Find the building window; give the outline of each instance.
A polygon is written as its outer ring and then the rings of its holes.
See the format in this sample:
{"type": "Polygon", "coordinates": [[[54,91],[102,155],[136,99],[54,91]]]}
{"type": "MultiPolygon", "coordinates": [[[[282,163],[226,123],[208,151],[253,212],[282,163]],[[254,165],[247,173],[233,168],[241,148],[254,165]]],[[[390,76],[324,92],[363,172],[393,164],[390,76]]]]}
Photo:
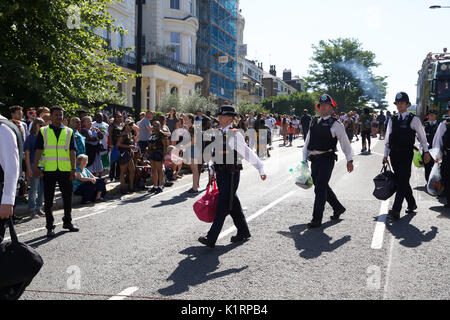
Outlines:
{"type": "Polygon", "coordinates": [[[188,63],[192,65],[194,64],[193,59],[193,52],[192,43],[192,39],[190,36],[188,39],[188,63]]]}
{"type": "Polygon", "coordinates": [[[190,11],[190,13],[193,17],[195,14],[194,0],[188,0],[190,11]]]}
{"type": "Polygon", "coordinates": [[[180,33],[175,32],[171,32],[171,45],[174,49],[171,55],[172,59],[179,61],[181,60],[181,37],[180,33]]]}
{"type": "Polygon", "coordinates": [[[118,33],[118,45],[119,49],[125,48],[124,47],[125,40],[124,39],[125,35],[121,33],[118,33]]]}
{"type": "Polygon", "coordinates": [[[180,7],[180,0],[170,0],[170,8],[173,9],[178,9],[179,11],[180,7]]]}

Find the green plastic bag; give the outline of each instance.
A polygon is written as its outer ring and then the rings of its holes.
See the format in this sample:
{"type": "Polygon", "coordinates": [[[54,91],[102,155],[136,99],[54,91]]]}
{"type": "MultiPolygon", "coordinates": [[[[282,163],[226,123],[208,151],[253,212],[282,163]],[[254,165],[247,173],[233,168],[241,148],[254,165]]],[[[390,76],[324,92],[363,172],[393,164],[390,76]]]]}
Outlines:
{"type": "Polygon", "coordinates": [[[420,168],[424,167],[424,163],[423,160],[422,155],[418,149],[416,150],[415,148],[413,160],[414,165],[418,168],[420,168]]]}
{"type": "Polygon", "coordinates": [[[295,169],[290,169],[291,174],[294,176],[295,184],[300,187],[304,189],[310,189],[313,185],[313,181],[311,175],[311,171],[310,171],[306,162],[302,162],[302,163],[298,165],[295,169]]]}

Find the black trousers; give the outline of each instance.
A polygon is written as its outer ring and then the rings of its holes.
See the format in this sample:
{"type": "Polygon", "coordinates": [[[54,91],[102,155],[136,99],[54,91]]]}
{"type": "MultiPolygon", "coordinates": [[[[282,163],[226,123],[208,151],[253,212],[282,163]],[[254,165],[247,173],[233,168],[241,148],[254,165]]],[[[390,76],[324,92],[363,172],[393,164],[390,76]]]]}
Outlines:
{"type": "MultiPolygon", "coordinates": [[[[431,160],[428,164],[424,164],[425,172],[425,176],[427,183],[429,180],[429,178],[433,167],[435,163],[435,161],[432,157],[431,160]]],[[[424,153],[422,153],[422,159],[424,159],[424,153]]]]}
{"type": "Polygon", "coordinates": [[[82,196],[82,203],[86,203],[88,201],[92,202],[96,200],[97,193],[101,191],[101,196],[104,197],[106,193],[106,186],[105,179],[96,179],[96,183],[94,184],[90,182],[85,182],[77,188],[77,190],[73,193],[76,195],[82,196]]]}
{"type": "Polygon", "coordinates": [[[411,171],[412,161],[414,154],[412,148],[411,150],[401,151],[391,151],[390,156],[392,167],[394,172],[394,176],[397,187],[396,195],[392,210],[399,212],[402,210],[402,205],[405,198],[409,207],[414,207],[416,204],[410,184],[411,171]]]}
{"type": "Polygon", "coordinates": [[[312,159],[311,169],[311,173],[313,181],[315,188],[315,198],[313,214],[313,218],[312,222],[317,223],[322,223],[323,215],[326,201],[330,204],[334,211],[339,211],[344,208],[337,198],[335,194],[331,188],[330,189],[329,183],[335,163],[334,155],[328,155],[326,156],[322,156],[312,159]]]}
{"type": "Polygon", "coordinates": [[[70,224],[72,220],[71,216],[72,206],[72,202],[73,184],[70,180],[70,172],[54,171],[56,172],[44,172],[44,200],[45,202],[44,209],[46,217],[46,228],[49,230],[54,228],[54,218],[52,213],[52,209],[53,205],[56,186],[56,183],[58,183],[62,195],[64,206],[64,215],[63,220],[64,224],[70,224]]]}
{"type": "Polygon", "coordinates": [[[447,200],[447,204],[449,204],[450,206],[450,154],[445,155],[445,153],[444,152],[443,160],[441,166],[441,174],[443,183],[445,190],[445,195],[447,200]]]}
{"type": "Polygon", "coordinates": [[[229,212],[237,229],[237,235],[247,236],[250,235],[247,222],[240,203],[239,199],[236,194],[239,185],[240,177],[240,171],[234,172],[233,185],[232,187],[232,172],[227,170],[222,171],[217,171],[216,174],[217,185],[219,190],[219,195],[215,219],[211,228],[207,235],[208,240],[214,243],[216,242],[222,229],[226,217],[229,212]],[[230,208],[230,197],[233,196],[233,206],[230,213],[229,206],[230,208]]]}

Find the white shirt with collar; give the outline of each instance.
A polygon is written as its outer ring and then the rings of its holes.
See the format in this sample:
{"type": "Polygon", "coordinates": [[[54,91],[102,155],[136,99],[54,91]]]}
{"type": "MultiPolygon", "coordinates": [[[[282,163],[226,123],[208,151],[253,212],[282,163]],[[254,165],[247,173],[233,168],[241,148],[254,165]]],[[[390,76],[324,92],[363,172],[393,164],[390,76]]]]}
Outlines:
{"type": "Polygon", "coordinates": [[[439,126],[436,132],[433,142],[432,148],[435,149],[437,148],[440,149],[443,147],[443,137],[447,129],[447,124],[446,126],[447,121],[445,119],[439,126]]]}
{"type": "MultiPolygon", "coordinates": [[[[3,192],[1,200],[1,204],[14,205],[18,178],[19,178],[19,155],[17,143],[17,139],[16,135],[10,128],[5,125],[0,125],[0,164],[4,172],[4,185],[3,192]]],[[[1,116],[0,115],[0,119],[7,120],[7,119],[1,116]]]]}
{"type": "MultiPolygon", "coordinates": [[[[416,135],[424,151],[424,152],[428,152],[428,142],[426,138],[426,133],[424,127],[419,118],[419,117],[415,116],[412,121],[410,127],[410,128],[416,132],[416,135]]],[[[390,153],[389,142],[389,137],[392,132],[392,121],[389,121],[385,137],[385,148],[384,157],[388,157],[390,153]]],[[[400,120],[400,116],[403,121],[404,120],[405,120],[408,115],[409,117],[409,112],[404,112],[403,114],[399,114],[395,116],[400,120]]]]}
{"type": "MultiPolygon", "coordinates": [[[[348,162],[353,160],[354,155],[352,147],[348,137],[345,131],[344,125],[340,121],[335,121],[330,130],[333,138],[337,138],[344,153],[348,162]]],[[[333,151],[334,150],[323,151],[319,151],[315,150],[309,151],[308,148],[310,140],[311,131],[310,129],[305,142],[303,153],[303,161],[307,161],[309,155],[317,155],[333,151]]],[[[328,120],[331,116],[331,115],[324,118],[320,118],[318,124],[323,120],[328,120]]]]}
{"type": "MultiPolygon", "coordinates": [[[[235,135],[233,135],[233,138],[228,140],[228,144],[231,149],[237,151],[244,159],[252,164],[259,172],[260,176],[265,175],[264,166],[262,162],[254,151],[249,148],[245,142],[244,136],[242,134],[238,129],[235,135]]],[[[226,127],[220,129],[222,133],[227,133],[231,128],[231,124],[226,127]]],[[[212,159],[209,163],[210,171],[212,174],[212,167],[213,163],[212,159]]]]}

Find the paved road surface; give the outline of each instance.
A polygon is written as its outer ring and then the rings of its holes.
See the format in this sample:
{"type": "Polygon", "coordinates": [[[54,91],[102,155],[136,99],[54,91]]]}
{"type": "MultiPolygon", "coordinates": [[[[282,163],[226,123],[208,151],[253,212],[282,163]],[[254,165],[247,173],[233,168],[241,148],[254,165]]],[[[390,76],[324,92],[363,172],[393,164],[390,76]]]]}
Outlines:
{"type": "MultiPolygon", "coordinates": [[[[347,210],[339,222],[329,221],[332,211],[327,205],[322,229],[308,230],[305,225],[311,220],[314,191],[301,189],[294,184],[289,172],[300,160],[304,141],[296,140],[293,147],[288,148],[276,146],[271,158],[264,161],[269,180],[261,182],[256,169],[246,164],[238,193],[248,219],[252,237],[250,241],[241,245],[231,244],[230,237],[236,233],[229,217],[214,251],[197,243],[197,238],[207,234],[210,225],[198,221],[191,206],[201,195],[194,197],[186,193],[190,188],[191,177],[187,177],[160,195],[151,197],[143,193],[125,199],[94,206],[74,209],[73,216],[82,232],[74,234],[62,232],[61,225],[57,226],[57,238],[49,240],[45,237],[45,219],[41,218],[17,226],[20,239],[38,249],[46,264],[21,299],[27,300],[44,299],[163,299],[199,300],[282,299],[294,300],[307,299],[450,299],[449,256],[449,212],[444,212],[443,205],[424,191],[423,169],[414,168],[411,181],[419,208],[415,217],[403,213],[400,221],[392,224],[386,216],[390,203],[377,200],[372,196],[373,186],[372,178],[380,172],[384,143],[375,139],[372,156],[359,154],[361,142],[353,142],[355,154],[355,171],[351,174],[346,173],[346,163],[341,151],[330,184],[347,210]]],[[[60,222],[63,212],[57,212],[56,222],[60,222]]],[[[202,177],[202,186],[206,186],[206,173],[202,177]]]]}

